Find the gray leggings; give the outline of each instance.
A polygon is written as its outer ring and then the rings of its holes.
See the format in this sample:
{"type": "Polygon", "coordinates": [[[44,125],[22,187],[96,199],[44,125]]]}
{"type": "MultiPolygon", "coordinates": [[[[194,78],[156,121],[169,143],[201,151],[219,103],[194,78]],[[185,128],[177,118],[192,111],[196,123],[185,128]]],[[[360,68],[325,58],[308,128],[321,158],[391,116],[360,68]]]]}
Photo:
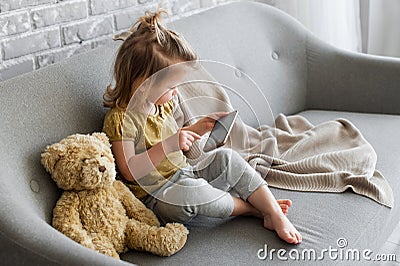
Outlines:
{"type": "Polygon", "coordinates": [[[233,211],[234,205],[232,197],[229,192],[236,192],[244,201],[260,186],[267,183],[238,153],[231,149],[222,148],[216,150],[208,157],[193,167],[182,168],[176,172],[169,182],[153,193],[145,202],[146,206],[154,211],[154,212],[163,223],[174,222],[187,223],[193,218],[198,215],[221,218],[229,217],[233,211]]]}

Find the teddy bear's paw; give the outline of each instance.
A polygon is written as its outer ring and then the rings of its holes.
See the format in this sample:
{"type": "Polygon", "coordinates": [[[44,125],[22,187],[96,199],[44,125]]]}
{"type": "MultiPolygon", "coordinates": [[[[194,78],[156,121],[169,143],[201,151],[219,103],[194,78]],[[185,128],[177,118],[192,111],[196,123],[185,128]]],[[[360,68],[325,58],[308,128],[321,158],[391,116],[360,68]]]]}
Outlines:
{"type": "Polygon", "coordinates": [[[186,235],[190,233],[189,232],[186,227],[182,224],[178,223],[167,223],[165,226],[165,228],[169,229],[169,230],[174,232],[176,234],[186,235]]]}
{"type": "Polygon", "coordinates": [[[182,249],[185,244],[187,240],[187,236],[189,232],[186,227],[181,224],[177,223],[169,223],[163,228],[164,232],[161,233],[164,248],[160,254],[158,255],[165,256],[170,256],[182,249]]]}
{"type": "Polygon", "coordinates": [[[130,220],[127,225],[127,241],[128,247],[133,249],[140,250],[144,250],[160,256],[170,256],[182,249],[186,242],[187,238],[188,231],[183,225],[175,223],[171,223],[163,227],[150,226],[141,222],[133,220],[130,220]]]}

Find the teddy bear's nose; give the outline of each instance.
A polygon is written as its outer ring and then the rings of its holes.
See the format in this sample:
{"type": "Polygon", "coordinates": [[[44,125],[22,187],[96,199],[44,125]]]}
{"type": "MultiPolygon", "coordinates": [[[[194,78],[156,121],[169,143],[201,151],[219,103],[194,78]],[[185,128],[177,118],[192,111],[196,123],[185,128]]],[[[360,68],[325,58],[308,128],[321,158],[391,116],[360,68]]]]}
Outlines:
{"type": "Polygon", "coordinates": [[[106,169],[106,167],[102,165],[100,166],[99,167],[99,171],[103,173],[106,169]]]}

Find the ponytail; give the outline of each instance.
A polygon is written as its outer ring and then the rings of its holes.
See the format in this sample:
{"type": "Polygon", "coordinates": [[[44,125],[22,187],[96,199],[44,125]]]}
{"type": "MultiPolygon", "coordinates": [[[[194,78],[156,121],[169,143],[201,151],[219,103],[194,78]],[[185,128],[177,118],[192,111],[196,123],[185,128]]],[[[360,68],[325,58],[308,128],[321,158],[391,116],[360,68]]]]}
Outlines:
{"type": "Polygon", "coordinates": [[[139,19],[139,23],[140,21],[142,26],[146,28],[147,27],[150,32],[155,34],[157,41],[160,46],[163,46],[163,42],[164,44],[166,40],[165,33],[163,33],[169,31],[161,25],[162,17],[162,13],[166,14],[168,17],[168,13],[166,10],[158,8],[156,12],[152,13],[148,11],[145,12],[145,16],[143,16],[139,19]]]}
{"type": "Polygon", "coordinates": [[[156,11],[153,13],[149,11],[145,11],[145,15],[139,18],[137,22],[132,25],[128,30],[119,34],[114,35],[113,40],[120,40],[124,41],[133,34],[133,35],[146,34],[155,34],[158,43],[161,47],[166,40],[166,33],[170,33],[177,34],[165,28],[162,24],[162,14],[169,16],[167,10],[158,7],[156,11]]]}

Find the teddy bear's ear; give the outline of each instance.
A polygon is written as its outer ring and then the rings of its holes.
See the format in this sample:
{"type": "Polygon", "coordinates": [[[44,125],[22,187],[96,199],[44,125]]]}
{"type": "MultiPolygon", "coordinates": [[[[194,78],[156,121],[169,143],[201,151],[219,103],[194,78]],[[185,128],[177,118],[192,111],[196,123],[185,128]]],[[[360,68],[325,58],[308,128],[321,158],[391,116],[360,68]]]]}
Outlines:
{"type": "Polygon", "coordinates": [[[52,174],[54,170],[54,168],[56,164],[65,153],[65,147],[62,143],[58,143],[51,145],[47,146],[45,150],[41,155],[41,162],[42,164],[49,173],[52,174]]]}
{"type": "Polygon", "coordinates": [[[111,147],[111,145],[107,136],[105,133],[101,132],[102,133],[93,133],[92,136],[93,136],[100,140],[106,145],[109,147],[111,147]]]}

